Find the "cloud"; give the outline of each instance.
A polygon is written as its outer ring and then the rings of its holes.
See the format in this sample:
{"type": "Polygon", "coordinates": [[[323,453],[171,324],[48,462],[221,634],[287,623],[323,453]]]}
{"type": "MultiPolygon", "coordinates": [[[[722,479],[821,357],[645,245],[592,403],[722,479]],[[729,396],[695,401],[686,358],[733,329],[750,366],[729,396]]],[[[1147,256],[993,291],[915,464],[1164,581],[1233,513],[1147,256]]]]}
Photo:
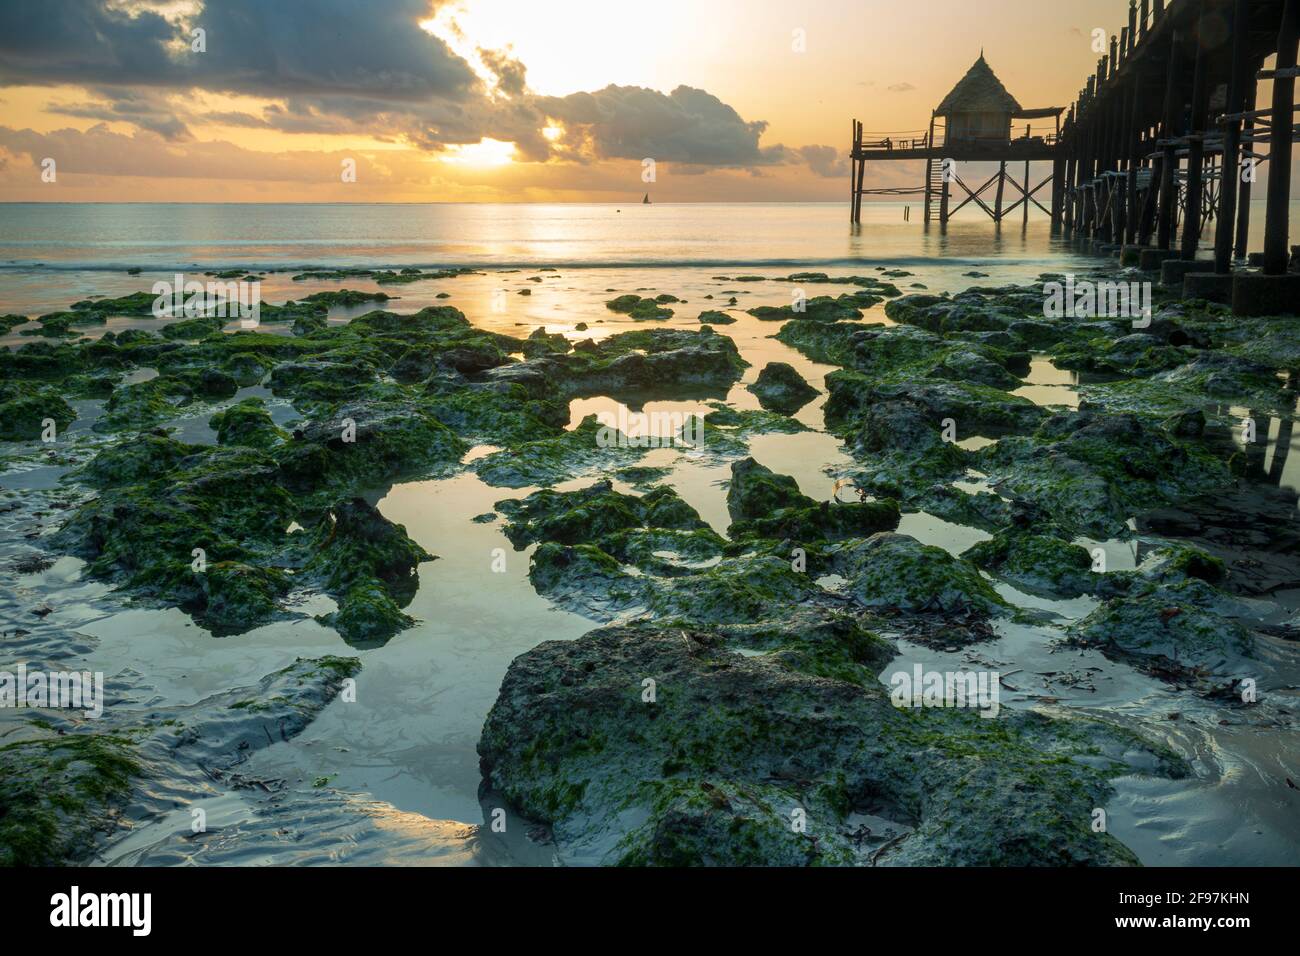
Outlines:
{"type": "Polygon", "coordinates": [[[815,175],[823,177],[842,177],[848,174],[849,168],[847,156],[841,155],[840,151],[834,147],[823,145],[809,145],[798,148],[798,153],[815,175]]]}
{"type": "MultiPolygon", "coordinates": [[[[6,0],[0,7],[0,86],[80,86],[88,92],[87,100],[50,106],[48,112],[105,122],[128,122],[173,144],[192,139],[191,129],[204,123],[296,134],[361,136],[435,152],[489,138],[515,143],[522,160],[579,162],[646,158],[690,166],[749,169],[814,160],[782,145],[760,145],[768,123],[742,118],[735,109],[705,90],[680,85],[670,93],[619,85],[560,97],[541,97],[528,90],[526,66],[509,49],[478,49],[477,56],[492,79],[486,82],[441,39],[419,28],[446,0],[209,0],[195,7],[152,0],[6,0]],[[254,107],[204,111],[196,92],[253,98],[254,107]],[[191,30],[204,29],[205,52],[191,50],[191,30]],[[553,143],[541,131],[556,122],[564,134],[553,143]]],[[[818,165],[835,162],[815,152],[818,165]]]]}
{"type": "Polygon", "coordinates": [[[7,0],[0,8],[0,85],[74,84],[186,87],[269,96],[341,93],[417,101],[433,96],[450,99],[467,99],[480,84],[468,63],[417,24],[431,12],[431,0],[384,0],[361,4],[350,0],[224,0],[206,3],[196,14],[168,18],[151,9],[125,10],[104,0],[7,0]],[[195,27],[205,30],[205,52],[191,51],[191,32],[195,27]]]}
{"type": "Polygon", "coordinates": [[[478,52],[481,62],[495,75],[498,90],[509,95],[516,96],[522,95],[526,89],[526,68],[522,62],[510,55],[509,50],[495,51],[480,48],[478,52]]]}
{"type": "Polygon", "coordinates": [[[533,104],[538,111],[564,125],[565,135],[556,148],[573,158],[600,159],[632,159],[653,158],[658,162],[745,167],[784,162],[784,147],[761,148],[758,142],[768,124],[764,121],[744,121],[734,109],[706,91],[681,85],[668,94],[641,87],[610,85],[599,91],[574,93],[564,97],[539,97],[533,104]]]}
{"type": "Polygon", "coordinates": [[[339,184],[342,159],[357,159],[362,179],[374,182],[418,182],[428,178],[427,164],[420,163],[418,155],[408,152],[338,150],[256,151],[219,141],[192,142],[177,147],[156,134],[142,131],[130,135],[114,132],[102,123],[84,131],[67,128],[48,133],[0,127],[0,147],[12,154],[27,156],[34,166],[47,157],[55,158],[59,175],[127,176],[157,179],[228,180],[339,184]]]}
{"type": "Polygon", "coordinates": [[[895,83],[885,88],[890,92],[901,93],[915,90],[916,88],[913,84],[906,82],[895,83]]]}
{"type": "Polygon", "coordinates": [[[45,106],[45,113],[107,121],[124,121],[132,123],[138,127],[158,134],[169,141],[184,141],[192,138],[188,126],[176,113],[166,97],[149,91],[104,89],[97,92],[102,102],[66,103],[52,103],[45,106]]]}

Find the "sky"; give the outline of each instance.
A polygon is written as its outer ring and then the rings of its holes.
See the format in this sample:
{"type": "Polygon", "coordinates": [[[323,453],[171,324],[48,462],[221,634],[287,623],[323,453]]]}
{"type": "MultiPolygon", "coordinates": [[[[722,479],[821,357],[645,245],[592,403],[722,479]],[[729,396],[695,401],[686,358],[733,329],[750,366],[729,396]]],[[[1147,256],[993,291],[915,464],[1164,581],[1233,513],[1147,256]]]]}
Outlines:
{"type": "MultiPolygon", "coordinates": [[[[1125,0],[318,0],[6,0],[0,6],[0,201],[347,202],[436,202],[627,201],[648,191],[656,201],[778,201],[847,199],[846,149],[853,117],[871,133],[921,132],[936,105],[981,53],[1024,108],[1069,105],[1095,64],[1094,31],[1116,32],[1128,16],[1125,0]]],[[[899,163],[869,168],[867,186],[918,185],[920,173],[899,163]]]]}

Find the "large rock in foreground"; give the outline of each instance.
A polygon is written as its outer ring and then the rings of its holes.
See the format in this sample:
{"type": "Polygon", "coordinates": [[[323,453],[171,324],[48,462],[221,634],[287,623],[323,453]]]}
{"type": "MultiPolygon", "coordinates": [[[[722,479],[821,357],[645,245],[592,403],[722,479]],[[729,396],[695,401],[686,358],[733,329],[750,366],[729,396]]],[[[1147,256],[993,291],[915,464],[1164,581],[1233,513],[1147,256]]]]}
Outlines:
{"type": "Polygon", "coordinates": [[[722,637],[713,631],[637,626],[603,628],[572,642],[546,642],[513,661],[478,746],[487,783],[530,818],[550,825],[560,858],[569,863],[664,865],[785,865],[886,863],[916,865],[1125,865],[1137,859],[1113,837],[1091,831],[1092,809],[1104,805],[1110,777],[1139,768],[1179,776],[1186,770],[1174,756],[1151,748],[1129,732],[1092,720],[1059,721],[1033,713],[1007,713],[989,720],[968,709],[896,709],[884,684],[859,685],[792,671],[771,657],[744,656],[724,650],[722,637]],[[860,813],[886,819],[899,836],[886,843],[863,836],[860,813]]]}

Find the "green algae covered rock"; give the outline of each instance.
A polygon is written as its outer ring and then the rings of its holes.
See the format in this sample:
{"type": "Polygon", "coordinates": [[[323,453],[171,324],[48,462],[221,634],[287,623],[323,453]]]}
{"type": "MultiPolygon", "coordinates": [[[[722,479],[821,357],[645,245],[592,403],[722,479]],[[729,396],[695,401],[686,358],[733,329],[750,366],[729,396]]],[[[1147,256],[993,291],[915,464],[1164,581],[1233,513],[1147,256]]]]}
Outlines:
{"type": "Polygon", "coordinates": [[[197,340],[221,333],[227,323],[227,319],[214,317],[197,317],[186,319],[182,319],[169,322],[161,328],[161,334],[164,338],[172,340],[180,339],[191,340],[197,340]]]}
{"type": "Polygon", "coordinates": [[[860,604],[866,607],[915,612],[963,613],[972,612],[985,614],[1005,612],[1009,607],[972,564],[950,555],[941,548],[922,544],[910,536],[882,531],[865,540],[844,542],[828,549],[829,568],[846,580],[846,591],[860,604]]]}
{"type": "Polygon", "coordinates": [[[271,448],[289,438],[289,434],[274,424],[263,399],[250,397],[214,415],[209,421],[209,426],[216,431],[218,443],[225,445],[232,444],[260,448],[271,448]]]}
{"type": "Polygon", "coordinates": [[[510,520],[504,532],[517,549],[534,542],[549,541],[565,544],[599,543],[611,536],[635,529],[653,529],[690,532],[709,528],[697,512],[670,488],[658,488],[643,496],[627,495],[614,491],[609,480],[601,480],[584,489],[562,492],[543,489],[523,499],[506,499],[494,506],[510,520]]]}
{"type": "Polygon", "coordinates": [[[98,836],[114,828],[108,810],[121,808],[131,791],[131,779],[141,773],[141,764],[132,740],[124,734],[86,733],[51,735],[0,745],[0,866],[55,866],[89,855],[98,836]]]}
{"type": "Polygon", "coordinates": [[[756,381],[746,388],[757,396],[761,406],[765,409],[787,415],[792,415],[818,395],[819,391],[807,383],[789,363],[771,362],[762,369],[756,381]]]}
{"type": "Polygon", "coordinates": [[[667,618],[714,623],[754,623],[768,618],[775,606],[816,598],[820,592],[808,574],[796,570],[790,556],[778,556],[765,549],[731,544],[708,528],[695,510],[666,487],[640,497],[615,493],[606,481],[580,491],[559,493],[544,490],[518,502],[499,502],[497,507],[511,519],[505,532],[517,548],[541,541],[531,560],[530,579],[538,591],[563,606],[598,620],[609,620],[633,609],[667,618]]]}
{"type": "Polygon", "coordinates": [[[1124,532],[1130,516],[1228,485],[1232,480],[1226,464],[1199,446],[1182,442],[1133,415],[1109,415],[1095,410],[1055,414],[1031,436],[1009,436],[977,453],[978,468],[987,473],[1001,494],[1021,502],[1058,523],[1067,532],[1107,537],[1124,532]]]}
{"type": "Polygon", "coordinates": [[[874,375],[845,370],[831,373],[825,379],[830,395],[825,411],[828,426],[838,431],[852,428],[854,420],[869,406],[885,401],[906,401],[924,410],[934,428],[939,428],[950,419],[959,441],[977,434],[992,437],[1032,429],[1050,414],[1029,400],[992,387],[975,383],[935,380],[886,382],[874,375]]]}
{"type": "Polygon", "coordinates": [[[179,467],[182,461],[191,456],[204,454],[203,446],[185,443],[164,435],[144,433],[131,440],[106,447],[97,454],[77,475],[79,479],[96,488],[103,488],[146,483],[160,478],[179,467]]]}
{"type": "Polygon", "coordinates": [[[407,535],[404,527],[388,520],[373,506],[360,497],[338,501],[320,520],[313,532],[309,552],[311,556],[303,568],[303,573],[320,579],[328,593],[344,592],[357,579],[375,578],[408,601],[416,589],[416,569],[420,563],[434,560],[433,556],[407,535]]]}
{"type": "Polygon", "coordinates": [[[294,439],[277,452],[280,467],[292,487],[334,494],[340,489],[373,486],[401,477],[425,476],[442,472],[457,464],[469,446],[441,422],[422,403],[374,401],[344,404],[329,416],[314,420],[295,432],[294,439]]]}
{"type": "Polygon", "coordinates": [[[634,319],[641,320],[665,320],[672,317],[674,313],[672,309],[666,307],[665,301],[679,301],[673,296],[650,298],[644,298],[634,294],[628,294],[619,296],[607,302],[606,307],[612,311],[625,314],[634,319]]]}
{"type": "Polygon", "coordinates": [[[200,611],[205,606],[201,566],[226,561],[258,565],[276,547],[300,506],[281,485],[275,462],[260,451],[246,448],[206,448],[192,455],[163,441],[150,443],[151,453],[135,458],[118,455],[112,463],[90,467],[90,474],[97,482],[136,482],[107,486],[100,495],[77,508],[52,539],[53,544],[89,561],[89,573],[121,583],[143,595],[200,611]],[[175,461],[175,469],[144,480],[138,473],[149,461],[175,461]]]}
{"type": "Polygon", "coordinates": [[[61,398],[54,394],[24,395],[0,404],[0,441],[33,441],[43,438],[48,420],[54,423],[56,436],[77,418],[76,411],[61,398]]]}
{"type": "Polygon", "coordinates": [[[338,610],[319,619],[324,623],[335,628],[350,645],[378,646],[415,621],[401,610],[412,601],[418,589],[417,565],[435,558],[407,535],[405,528],[386,519],[375,507],[359,497],[337,501],[318,521],[307,545],[300,545],[307,556],[299,577],[316,584],[336,599],[338,610]]]}
{"type": "Polygon", "coordinates": [[[475,462],[473,466],[483,481],[490,485],[513,488],[550,485],[591,472],[630,464],[640,459],[654,444],[670,444],[672,439],[630,438],[612,426],[603,425],[595,415],[589,415],[573,429],[555,434],[552,429],[546,429],[548,436],[491,454],[475,462]]]}
{"type": "Polygon", "coordinates": [[[95,422],[94,429],[99,432],[140,431],[155,427],[178,415],[177,405],[193,401],[193,391],[184,383],[164,379],[160,377],[120,387],[115,390],[106,403],[103,416],[95,422]]]}
{"type": "Polygon", "coordinates": [[[467,441],[510,447],[537,440],[561,437],[569,420],[567,403],[557,399],[537,399],[530,396],[524,386],[516,384],[446,383],[431,378],[424,388],[426,397],[423,404],[430,414],[467,441]]]}
{"type": "Polygon", "coordinates": [[[1176,583],[1143,582],[1125,594],[1111,599],[1069,629],[1072,640],[1082,646],[1095,647],[1107,654],[1129,660],[1141,668],[1182,675],[1229,674],[1254,654],[1254,641],[1250,631],[1233,616],[1234,604],[1228,596],[1198,578],[1188,578],[1176,583]]]}
{"type": "Polygon", "coordinates": [[[869,502],[817,502],[801,493],[793,478],[775,473],[750,458],[733,463],[727,501],[733,521],[728,533],[734,538],[751,537],[808,542],[834,538],[861,537],[896,528],[900,519],[899,505],[891,499],[869,502]]]}
{"type": "Polygon", "coordinates": [[[358,580],[340,596],[337,611],[319,617],[320,622],[335,629],[350,645],[364,647],[381,645],[403,630],[416,623],[413,618],[405,614],[379,582],[372,580],[358,580]]]}
{"type": "Polygon", "coordinates": [[[881,297],[865,292],[843,294],[837,297],[825,296],[816,296],[788,306],[760,306],[747,310],[750,315],[765,321],[801,321],[830,323],[861,318],[862,310],[883,301],[881,297]]]}
{"type": "Polygon", "coordinates": [[[281,569],[265,568],[233,561],[222,561],[208,565],[203,573],[195,577],[202,595],[190,604],[196,619],[216,635],[240,633],[286,615],[278,604],[290,588],[290,579],[281,569]]]}
{"type": "Polygon", "coordinates": [[[773,656],[745,657],[729,652],[720,631],[644,625],[603,628],[574,641],[543,643],[514,661],[485,724],[478,747],[488,784],[527,817],[550,825],[562,861],[643,865],[847,865],[877,863],[973,865],[1132,865],[1135,856],[1113,837],[1091,832],[1091,809],[1105,803],[1111,777],[1141,767],[1171,776],[1186,773],[1184,764],[1126,732],[1092,721],[1057,721],[1034,714],[1005,714],[991,721],[966,710],[897,709],[882,684],[864,686],[795,671],[773,656]],[[855,841],[851,814],[861,808],[887,817],[899,827],[898,840],[855,841]]]}
{"type": "Polygon", "coordinates": [[[1051,534],[1034,532],[1018,528],[1001,529],[991,538],[975,545],[962,554],[962,558],[1018,587],[1033,593],[1048,593],[1071,597],[1093,592],[1097,582],[1092,566],[1092,556],[1087,549],[1051,534]]]}
{"type": "Polygon", "coordinates": [[[749,457],[732,465],[727,500],[729,513],[735,522],[766,517],[775,511],[787,508],[802,508],[817,504],[812,499],[802,494],[795,479],[787,475],[778,474],[749,457]]]}

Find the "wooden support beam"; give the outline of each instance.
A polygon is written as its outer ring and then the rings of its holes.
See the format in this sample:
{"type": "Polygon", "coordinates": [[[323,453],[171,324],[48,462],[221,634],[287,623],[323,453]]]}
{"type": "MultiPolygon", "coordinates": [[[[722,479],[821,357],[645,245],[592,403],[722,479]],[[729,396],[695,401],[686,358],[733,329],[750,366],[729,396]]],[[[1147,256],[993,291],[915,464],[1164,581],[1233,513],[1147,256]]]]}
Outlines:
{"type": "MultiPolygon", "coordinates": [[[[1215,273],[1228,275],[1232,268],[1233,229],[1235,224],[1238,186],[1242,178],[1239,163],[1241,132],[1241,120],[1228,123],[1225,137],[1215,241],[1215,273]]],[[[1250,7],[1249,0],[1233,0],[1230,16],[1230,33],[1233,37],[1232,63],[1229,77],[1226,110],[1230,112],[1240,112],[1243,108],[1246,83],[1254,85],[1255,80],[1247,75],[1250,7]]]]}
{"type": "MultiPolygon", "coordinates": [[[[1030,163],[1026,161],[1024,167],[1024,188],[1027,198],[1032,197],[1029,192],[1030,184],[1030,163]]],[[[1028,213],[1029,207],[1027,201],[1023,208],[1022,226],[1027,226],[1028,220],[1028,213]]]]}
{"type": "Polygon", "coordinates": [[[998,178],[998,174],[995,173],[976,190],[972,192],[959,176],[954,175],[953,179],[967,193],[967,198],[960,203],[956,208],[952,209],[949,215],[954,215],[967,204],[974,200],[996,223],[997,220],[993,212],[979,196],[998,178]]]}
{"type": "Polygon", "coordinates": [[[999,224],[1002,220],[1003,208],[1003,201],[1006,173],[1006,161],[1001,161],[997,178],[998,185],[996,193],[994,211],[994,221],[999,224]]]}
{"type": "Polygon", "coordinates": [[[1053,162],[1051,209],[1050,216],[1052,232],[1059,233],[1063,225],[1064,197],[1066,163],[1064,159],[1059,156],[1053,162]]]}
{"type": "Polygon", "coordinates": [[[1020,192],[1021,196],[1004,209],[1004,216],[1009,215],[1028,200],[1044,212],[1050,215],[1049,211],[1034,197],[1043,187],[1052,182],[1052,177],[1050,176],[1031,189],[1026,190],[1029,180],[1026,180],[1026,186],[1022,187],[1014,178],[1008,177],[1008,183],[1020,192]]]}
{"type": "Polygon", "coordinates": [[[1187,163],[1186,202],[1179,256],[1185,260],[1194,259],[1200,237],[1204,159],[1204,144],[1202,136],[1207,120],[1209,92],[1208,74],[1210,69],[1208,42],[1208,0],[1193,0],[1197,5],[1197,16],[1192,102],[1189,133],[1190,137],[1187,163]]]}
{"type": "MultiPolygon", "coordinates": [[[[1251,197],[1254,176],[1241,177],[1234,246],[1234,257],[1239,260],[1247,258],[1248,247],[1251,197]]],[[[1246,87],[1243,105],[1247,110],[1253,110],[1257,101],[1257,83],[1249,82],[1246,87]]],[[[1243,122],[1243,140],[1253,135],[1253,121],[1248,119],[1243,122]]]]}
{"type": "MultiPolygon", "coordinates": [[[[1178,158],[1175,148],[1166,144],[1161,161],[1161,180],[1157,230],[1157,246],[1165,250],[1171,249],[1174,220],[1176,210],[1178,158]]],[[[1178,133],[1179,117],[1181,106],[1177,93],[1181,64],[1181,51],[1183,39],[1179,31],[1175,30],[1171,32],[1167,70],[1162,137],[1167,143],[1169,137],[1178,133]]],[[[1162,13],[1161,4],[1156,9],[1162,13]]]]}
{"type": "MultiPolygon", "coordinates": [[[[1267,198],[1263,270],[1266,275],[1282,275],[1287,272],[1289,257],[1288,238],[1292,143],[1290,132],[1292,114],[1294,110],[1295,79],[1284,75],[1273,81],[1271,125],[1275,135],[1271,136],[1269,176],[1267,198]]],[[[1285,0],[1277,41],[1276,70],[1281,73],[1297,66],[1297,49],[1300,44],[1300,0],[1285,0]]]]}
{"type": "Polygon", "coordinates": [[[949,217],[950,182],[946,170],[941,180],[942,184],[939,213],[941,226],[946,227],[949,217]]]}

